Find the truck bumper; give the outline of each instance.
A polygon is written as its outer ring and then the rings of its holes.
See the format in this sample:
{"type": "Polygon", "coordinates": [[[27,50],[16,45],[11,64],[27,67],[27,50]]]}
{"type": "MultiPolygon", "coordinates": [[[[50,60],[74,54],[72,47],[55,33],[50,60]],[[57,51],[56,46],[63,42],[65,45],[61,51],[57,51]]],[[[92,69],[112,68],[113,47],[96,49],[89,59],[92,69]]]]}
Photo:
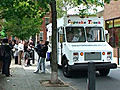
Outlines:
{"type": "MultiPolygon", "coordinates": [[[[117,64],[115,63],[95,63],[95,68],[97,72],[97,70],[106,69],[113,69],[117,68],[117,64]]],[[[88,70],[88,63],[83,63],[81,64],[69,65],[68,68],[68,70],[71,70],[69,71],[74,70],[88,70]]]]}

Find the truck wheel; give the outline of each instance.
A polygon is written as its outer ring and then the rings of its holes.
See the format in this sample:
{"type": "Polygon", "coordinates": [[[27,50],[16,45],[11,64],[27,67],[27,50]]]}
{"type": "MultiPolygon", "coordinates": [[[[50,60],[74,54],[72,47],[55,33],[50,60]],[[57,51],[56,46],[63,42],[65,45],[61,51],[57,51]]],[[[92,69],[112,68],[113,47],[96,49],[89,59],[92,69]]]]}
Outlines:
{"type": "Polygon", "coordinates": [[[68,69],[68,64],[66,60],[64,60],[62,65],[62,69],[64,76],[70,78],[71,77],[70,72],[68,69]]]}
{"type": "Polygon", "coordinates": [[[100,75],[103,76],[107,76],[109,73],[110,69],[102,69],[104,70],[99,70],[100,75]]]}

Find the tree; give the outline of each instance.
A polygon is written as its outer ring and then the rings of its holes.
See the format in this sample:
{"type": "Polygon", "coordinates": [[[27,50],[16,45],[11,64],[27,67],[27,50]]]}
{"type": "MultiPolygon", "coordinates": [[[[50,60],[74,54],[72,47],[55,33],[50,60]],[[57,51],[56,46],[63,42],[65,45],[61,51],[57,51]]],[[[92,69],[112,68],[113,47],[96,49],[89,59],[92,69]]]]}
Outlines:
{"type": "MultiPolygon", "coordinates": [[[[83,17],[86,16],[92,16],[90,15],[95,16],[97,12],[97,7],[99,6],[104,7],[104,3],[108,3],[109,5],[110,1],[111,0],[56,0],[57,4],[56,3],[57,13],[57,17],[59,18],[63,16],[63,15],[67,15],[67,11],[71,9],[71,8],[75,8],[76,7],[77,9],[75,9],[76,12],[77,10],[78,9],[79,11],[79,16],[83,17]],[[90,11],[90,9],[91,9],[95,12],[91,14],[90,11]]],[[[113,1],[118,1],[116,0],[115,0],[113,1]]]]}
{"type": "Polygon", "coordinates": [[[58,83],[58,70],[57,57],[57,12],[55,6],[56,8],[56,1],[54,0],[52,0],[51,4],[52,18],[52,48],[53,46],[52,51],[52,70],[51,79],[51,83],[56,84],[54,83],[58,83]]]}
{"type": "Polygon", "coordinates": [[[40,19],[38,18],[39,19],[35,18],[25,18],[21,19],[17,18],[19,19],[11,19],[11,20],[4,23],[5,29],[6,27],[7,32],[10,32],[8,33],[14,37],[17,37],[21,40],[28,40],[31,36],[35,36],[37,32],[38,34],[39,32],[41,23],[40,25],[40,19]]]}
{"type": "Polygon", "coordinates": [[[1,34],[0,38],[2,38],[6,37],[6,32],[5,34],[6,31],[4,27],[2,27],[2,31],[0,33],[1,34]]]}
{"type": "Polygon", "coordinates": [[[77,2],[74,0],[56,0],[56,4],[57,14],[57,18],[60,18],[64,16],[65,15],[67,15],[67,11],[77,6],[77,2]]]}
{"type": "Polygon", "coordinates": [[[13,36],[23,40],[27,39],[31,36],[36,35],[34,34],[39,33],[40,27],[42,23],[42,19],[45,14],[48,10],[47,6],[46,8],[40,8],[40,6],[35,2],[31,0],[3,0],[1,1],[0,2],[0,17],[1,19],[5,19],[5,23],[3,25],[7,31],[8,32],[13,36]]]}

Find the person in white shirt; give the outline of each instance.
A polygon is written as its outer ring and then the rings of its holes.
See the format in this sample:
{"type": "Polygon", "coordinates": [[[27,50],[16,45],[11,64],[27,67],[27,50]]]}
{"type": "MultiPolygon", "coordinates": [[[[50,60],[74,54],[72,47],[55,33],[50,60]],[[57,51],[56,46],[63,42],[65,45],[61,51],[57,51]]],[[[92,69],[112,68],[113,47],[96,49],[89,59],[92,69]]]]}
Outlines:
{"type": "Polygon", "coordinates": [[[15,52],[14,52],[15,64],[18,64],[18,41],[16,41],[14,46],[15,52]]]}
{"type": "Polygon", "coordinates": [[[21,65],[21,60],[24,48],[23,42],[21,40],[18,45],[18,64],[21,65]]]}

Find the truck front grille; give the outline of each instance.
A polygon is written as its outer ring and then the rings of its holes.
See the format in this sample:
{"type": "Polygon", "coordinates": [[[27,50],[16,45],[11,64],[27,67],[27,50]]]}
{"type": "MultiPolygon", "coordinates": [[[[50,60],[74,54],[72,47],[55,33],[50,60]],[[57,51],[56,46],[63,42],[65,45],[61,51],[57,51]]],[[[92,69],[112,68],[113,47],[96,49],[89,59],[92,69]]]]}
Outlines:
{"type": "Polygon", "coordinates": [[[85,61],[92,60],[101,60],[101,52],[85,52],[85,57],[84,55],[85,61]]]}

